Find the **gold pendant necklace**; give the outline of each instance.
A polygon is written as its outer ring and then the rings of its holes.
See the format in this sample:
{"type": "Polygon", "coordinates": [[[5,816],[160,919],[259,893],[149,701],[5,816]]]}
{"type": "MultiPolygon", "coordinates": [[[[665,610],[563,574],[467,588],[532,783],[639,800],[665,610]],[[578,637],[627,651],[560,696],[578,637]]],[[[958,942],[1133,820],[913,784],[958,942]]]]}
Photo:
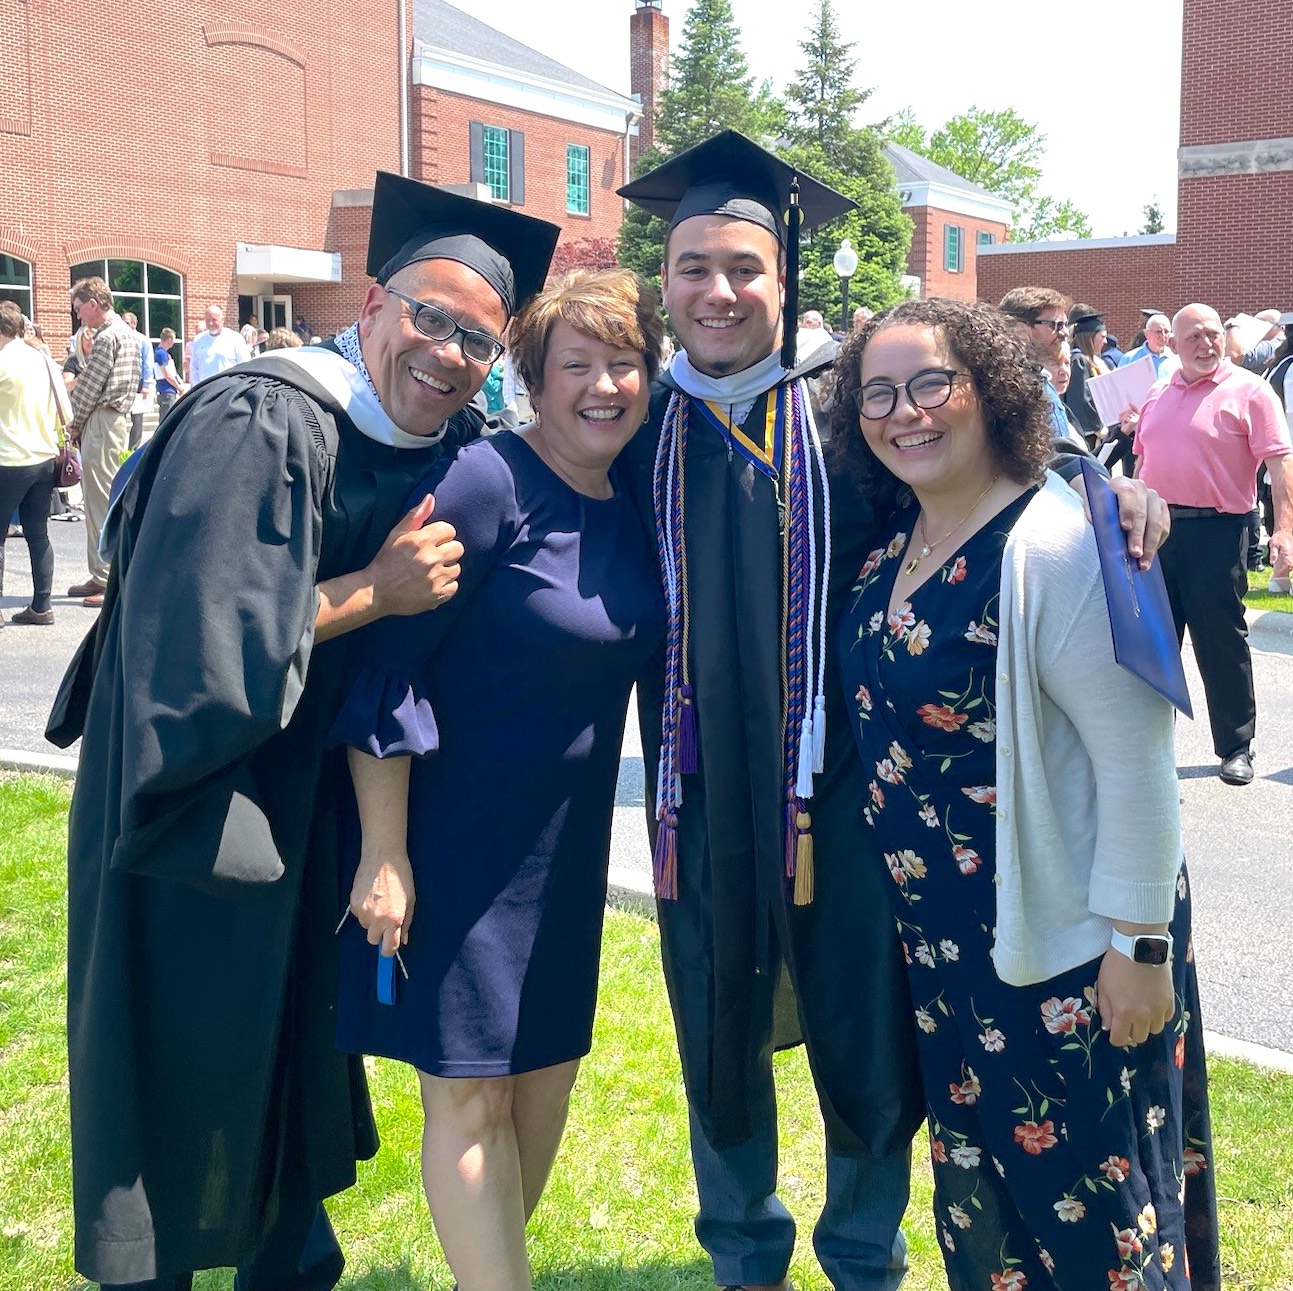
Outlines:
{"type": "Polygon", "coordinates": [[[931,554],[933,550],[944,543],[968,521],[991,489],[997,482],[995,475],[963,517],[941,537],[932,543],[928,540],[923,507],[918,518],[918,525],[922,545],[919,553],[910,559],[904,567],[903,574],[910,576],[916,572],[922,560],[931,554]]]}

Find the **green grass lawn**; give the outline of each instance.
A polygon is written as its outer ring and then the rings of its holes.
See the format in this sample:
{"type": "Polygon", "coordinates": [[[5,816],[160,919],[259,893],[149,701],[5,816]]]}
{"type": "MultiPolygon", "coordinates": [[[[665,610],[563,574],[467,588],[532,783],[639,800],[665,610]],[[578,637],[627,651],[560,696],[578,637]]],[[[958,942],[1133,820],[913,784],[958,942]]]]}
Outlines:
{"type": "Polygon", "coordinates": [[[1293,614],[1293,595],[1269,592],[1268,588],[1272,572],[1268,568],[1260,572],[1249,572],[1248,577],[1249,590],[1244,599],[1246,606],[1252,609],[1265,611],[1272,610],[1293,614]]]}
{"type": "MultiPolygon", "coordinates": [[[[593,1051],[578,1082],[568,1131],[551,1184],[531,1227],[530,1243],[539,1291],[702,1291],[713,1286],[690,1229],[695,1199],[685,1136],[685,1108],[652,922],[617,911],[608,917],[599,1015],[593,1051]]],[[[72,1270],[63,1020],[64,951],[63,856],[67,787],[58,781],[20,776],[0,784],[0,1095],[0,1291],[71,1291],[84,1285],[72,1270]]],[[[1278,1126],[1293,1123],[1293,1080],[1236,1062],[1213,1064],[1213,1110],[1227,1280],[1230,1291],[1279,1291],[1293,1288],[1293,1174],[1278,1126]]],[[[363,1165],[358,1186],[330,1207],[350,1261],[344,1287],[366,1291],[447,1290],[451,1282],[423,1206],[417,1164],[420,1110],[409,1070],[380,1060],[369,1067],[384,1147],[375,1161],[363,1165]]],[[[801,1051],[778,1058],[782,1127],[782,1196],[800,1224],[801,1239],[792,1271],[799,1291],[826,1291],[807,1240],[822,1200],[822,1131],[801,1051]]],[[[931,1226],[929,1170],[919,1161],[906,1225],[913,1266],[904,1291],[931,1291],[946,1286],[931,1226]]],[[[199,1291],[229,1287],[231,1274],[216,1272],[198,1278],[199,1291]]]]}

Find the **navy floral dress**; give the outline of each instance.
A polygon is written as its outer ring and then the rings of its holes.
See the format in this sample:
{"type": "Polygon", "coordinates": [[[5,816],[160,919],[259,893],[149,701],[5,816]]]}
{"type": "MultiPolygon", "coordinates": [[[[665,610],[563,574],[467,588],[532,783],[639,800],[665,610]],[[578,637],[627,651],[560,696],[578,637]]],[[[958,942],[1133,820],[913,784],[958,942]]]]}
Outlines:
{"type": "Polygon", "coordinates": [[[1136,1047],[1111,1047],[1094,1006],[1099,958],[1024,989],[1001,983],[990,960],[995,919],[995,673],[998,591],[1005,538],[1032,496],[1031,491],[1009,505],[890,613],[889,600],[916,516],[913,508],[898,514],[891,542],[870,553],[839,623],[841,668],[864,766],[871,774],[864,816],[874,830],[893,882],[891,892],[915,1009],[935,1187],[935,1214],[951,1291],[1075,1291],[1192,1290],[1218,1285],[1208,1120],[1189,923],[1189,883],[1182,872],[1174,921],[1177,1012],[1163,1033],[1136,1047]]]}

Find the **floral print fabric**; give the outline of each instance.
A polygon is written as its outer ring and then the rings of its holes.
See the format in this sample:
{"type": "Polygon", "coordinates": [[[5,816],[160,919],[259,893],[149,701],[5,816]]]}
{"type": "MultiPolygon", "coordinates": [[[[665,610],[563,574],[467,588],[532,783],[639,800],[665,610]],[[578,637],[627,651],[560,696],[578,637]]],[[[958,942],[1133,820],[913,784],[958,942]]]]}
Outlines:
{"type": "Polygon", "coordinates": [[[892,541],[871,553],[860,572],[840,624],[841,665],[864,767],[870,774],[864,810],[893,881],[892,897],[915,1009],[935,1187],[935,1217],[952,1291],[1079,1291],[1188,1290],[1187,1259],[1203,1260],[1193,1289],[1210,1286],[1215,1266],[1215,1208],[1193,960],[1189,944],[1189,886],[1182,872],[1175,920],[1177,1013],[1162,1034],[1137,1047],[1114,1049],[1101,1029],[1095,1000],[1099,958],[1029,988],[1008,987],[998,979],[990,959],[995,915],[995,669],[998,589],[1005,539],[1029,499],[1028,492],[975,535],[907,600],[887,608],[916,515],[901,512],[892,541]]]}

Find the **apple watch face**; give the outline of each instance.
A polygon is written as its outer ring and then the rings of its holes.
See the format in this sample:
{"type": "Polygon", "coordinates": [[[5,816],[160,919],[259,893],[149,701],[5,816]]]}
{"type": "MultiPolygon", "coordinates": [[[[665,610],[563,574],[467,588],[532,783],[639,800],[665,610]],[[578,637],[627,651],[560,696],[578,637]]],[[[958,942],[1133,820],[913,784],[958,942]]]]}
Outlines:
{"type": "Polygon", "coordinates": [[[1151,965],[1162,965],[1167,963],[1170,955],[1170,942],[1164,937],[1141,935],[1135,938],[1133,959],[1137,963],[1151,965]]]}

